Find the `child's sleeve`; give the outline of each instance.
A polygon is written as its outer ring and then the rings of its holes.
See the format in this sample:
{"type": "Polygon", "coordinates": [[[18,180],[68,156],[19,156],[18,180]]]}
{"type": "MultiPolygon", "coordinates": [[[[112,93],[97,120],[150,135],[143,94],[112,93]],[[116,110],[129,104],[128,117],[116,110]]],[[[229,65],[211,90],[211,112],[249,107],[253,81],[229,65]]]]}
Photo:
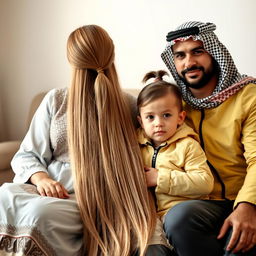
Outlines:
{"type": "Polygon", "coordinates": [[[196,198],[204,195],[208,195],[212,191],[213,187],[214,180],[212,174],[208,165],[206,157],[204,152],[199,143],[190,137],[189,141],[183,141],[186,142],[188,146],[180,145],[181,150],[179,155],[181,158],[184,157],[184,163],[183,168],[179,168],[174,164],[170,163],[170,167],[159,168],[156,192],[160,193],[164,193],[175,196],[181,196],[191,198],[196,198]]]}

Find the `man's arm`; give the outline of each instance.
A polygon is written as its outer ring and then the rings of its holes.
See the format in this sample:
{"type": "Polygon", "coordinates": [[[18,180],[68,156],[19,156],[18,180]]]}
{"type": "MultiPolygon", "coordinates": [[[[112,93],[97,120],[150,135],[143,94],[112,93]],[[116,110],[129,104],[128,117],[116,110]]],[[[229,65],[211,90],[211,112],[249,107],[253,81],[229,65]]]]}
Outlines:
{"type": "Polygon", "coordinates": [[[234,205],[234,210],[225,221],[220,231],[218,238],[223,238],[229,228],[232,228],[232,235],[226,250],[232,250],[234,253],[239,251],[246,252],[256,245],[256,174],[256,105],[256,96],[255,98],[256,89],[255,85],[251,86],[247,85],[243,98],[243,113],[245,116],[243,121],[241,124],[242,128],[241,141],[244,147],[244,155],[247,165],[246,174],[243,185],[240,190],[236,198],[234,205]],[[245,106],[249,106],[246,110],[245,106]]]}

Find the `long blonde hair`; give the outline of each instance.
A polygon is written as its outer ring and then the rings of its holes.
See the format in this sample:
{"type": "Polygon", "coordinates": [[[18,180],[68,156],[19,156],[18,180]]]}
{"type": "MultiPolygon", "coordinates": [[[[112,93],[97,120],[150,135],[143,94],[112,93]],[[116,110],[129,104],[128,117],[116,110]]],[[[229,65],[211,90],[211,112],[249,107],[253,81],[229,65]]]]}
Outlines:
{"type": "Polygon", "coordinates": [[[71,87],[69,91],[68,110],[68,126],[69,148],[73,174],[75,192],[84,227],[84,242],[86,255],[128,256],[134,253],[135,249],[139,249],[139,255],[144,255],[147,243],[154,227],[155,213],[151,198],[147,190],[142,161],[128,105],[119,84],[114,62],[114,44],[105,30],[95,25],[89,25],[77,29],[69,36],[67,47],[68,60],[73,68],[73,74],[71,87]]]}

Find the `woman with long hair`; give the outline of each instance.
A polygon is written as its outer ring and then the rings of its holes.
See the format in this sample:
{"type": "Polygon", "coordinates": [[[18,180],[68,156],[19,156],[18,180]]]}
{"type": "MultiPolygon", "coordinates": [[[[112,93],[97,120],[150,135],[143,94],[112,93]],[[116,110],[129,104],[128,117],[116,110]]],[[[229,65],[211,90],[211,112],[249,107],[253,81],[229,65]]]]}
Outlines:
{"type": "Polygon", "coordinates": [[[68,131],[70,155],[74,179],[74,186],[77,200],[83,222],[85,250],[87,255],[130,255],[139,247],[140,255],[144,254],[154,223],[154,211],[148,195],[140,152],[136,139],[136,135],[127,101],[120,87],[114,63],[114,45],[107,32],[97,25],[88,25],[75,30],[69,37],[67,47],[68,59],[73,69],[73,80],[69,91],[68,110],[68,131]]]}
{"type": "Polygon", "coordinates": [[[130,111],[136,100],[131,98],[121,90],[114,64],[114,46],[112,40],[104,29],[95,25],[89,25],[76,29],[69,37],[67,47],[68,59],[73,69],[71,88],[54,89],[47,93],[34,116],[29,129],[18,151],[11,162],[15,174],[14,183],[6,183],[0,187],[0,255],[11,255],[76,256],[81,255],[98,256],[163,255],[157,252],[158,248],[147,245],[155,226],[155,212],[154,203],[147,188],[142,162],[130,111]]]}

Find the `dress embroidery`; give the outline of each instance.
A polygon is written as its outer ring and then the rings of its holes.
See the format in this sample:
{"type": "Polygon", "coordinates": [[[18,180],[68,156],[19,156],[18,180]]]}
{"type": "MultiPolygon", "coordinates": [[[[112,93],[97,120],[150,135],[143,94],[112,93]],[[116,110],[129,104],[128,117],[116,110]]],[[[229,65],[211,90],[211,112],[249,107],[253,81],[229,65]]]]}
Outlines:
{"type": "Polygon", "coordinates": [[[58,89],[56,92],[54,102],[55,115],[52,117],[50,129],[50,135],[53,151],[54,158],[59,161],[64,162],[70,162],[68,155],[67,131],[67,96],[68,90],[64,89],[58,89]]]}
{"type": "Polygon", "coordinates": [[[0,251],[3,251],[7,253],[15,253],[14,255],[37,256],[54,256],[56,255],[55,251],[54,251],[40,232],[34,227],[26,226],[28,227],[21,227],[17,228],[13,226],[9,225],[0,225],[0,251]]]}

